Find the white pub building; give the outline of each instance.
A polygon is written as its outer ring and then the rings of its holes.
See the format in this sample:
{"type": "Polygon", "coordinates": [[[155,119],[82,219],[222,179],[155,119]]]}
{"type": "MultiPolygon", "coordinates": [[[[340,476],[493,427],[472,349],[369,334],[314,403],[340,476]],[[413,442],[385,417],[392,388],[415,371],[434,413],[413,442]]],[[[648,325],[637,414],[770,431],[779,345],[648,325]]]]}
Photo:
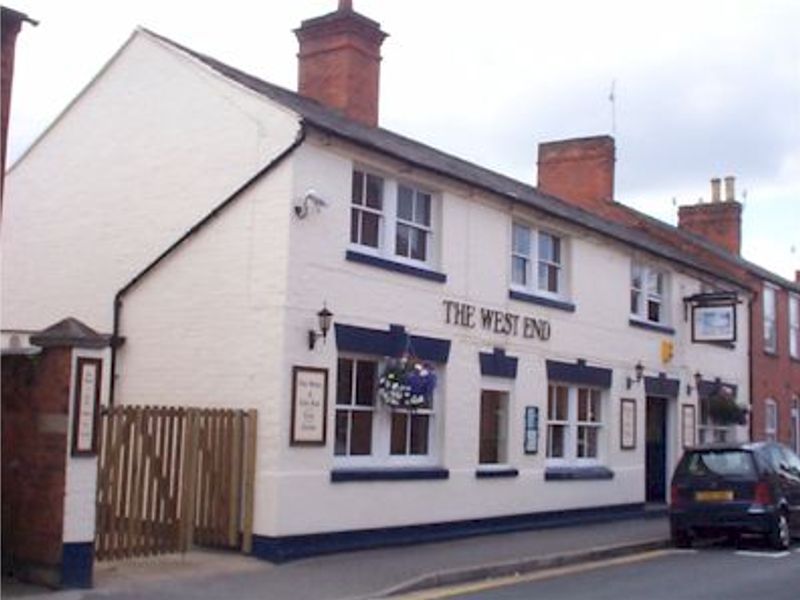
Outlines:
{"type": "MultiPolygon", "coordinates": [[[[325,551],[535,526],[543,523],[630,515],[668,499],[668,478],[684,447],[695,443],[707,423],[697,406],[699,389],[715,381],[748,406],[748,299],[742,287],[677,248],[591,214],[555,197],[377,126],[379,49],[384,37],[378,25],[342,2],[337,10],[300,26],[300,92],[283,90],[146,30],[138,30],[9,173],[3,220],[3,339],[6,346],[69,315],[123,342],[104,354],[114,380],[105,403],[258,408],[253,553],[274,561],[325,551]],[[713,290],[734,301],[703,319],[695,319],[694,300],[713,290]]],[[[745,427],[727,432],[742,438],[745,427]]]]}

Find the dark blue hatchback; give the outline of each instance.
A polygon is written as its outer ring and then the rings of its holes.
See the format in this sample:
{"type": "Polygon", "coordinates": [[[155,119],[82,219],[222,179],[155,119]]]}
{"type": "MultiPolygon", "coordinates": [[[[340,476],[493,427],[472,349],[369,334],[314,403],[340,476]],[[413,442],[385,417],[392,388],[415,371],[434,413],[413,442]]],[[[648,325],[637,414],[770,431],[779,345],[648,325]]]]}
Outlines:
{"type": "Polygon", "coordinates": [[[765,536],[772,547],[779,549],[789,548],[792,536],[800,536],[800,458],[785,446],[770,442],[757,443],[712,445],[687,449],[677,467],[672,478],[670,512],[671,535],[674,544],[679,547],[689,547],[696,536],[725,534],[735,537],[741,534],[757,534],[765,536]]]}

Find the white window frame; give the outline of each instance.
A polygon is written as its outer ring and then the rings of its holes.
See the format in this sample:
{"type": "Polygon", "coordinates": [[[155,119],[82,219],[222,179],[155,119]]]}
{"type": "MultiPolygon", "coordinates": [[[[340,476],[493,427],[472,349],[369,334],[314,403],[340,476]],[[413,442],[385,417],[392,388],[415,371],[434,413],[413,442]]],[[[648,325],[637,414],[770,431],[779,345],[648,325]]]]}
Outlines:
{"type": "Polygon", "coordinates": [[[777,323],[777,297],[778,289],[771,285],[765,284],[763,288],[762,309],[763,322],[764,352],[771,354],[777,354],[778,347],[777,336],[778,338],[777,323]]]}
{"type": "MultiPolygon", "coordinates": [[[[335,455],[335,439],[336,415],[334,411],[334,445],[332,451],[335,467],[374,467],[387,468],[409,466],[437,466],[439,462],[439,442],[440,436],[439,425],[441,410],[437,407],[440,401],[439,388],[434,390],[430,407],[411,410],[386,406],[377,395],[377,381],[386,366],[387,358],[351,353],[342,353],[337,356],[337,379],[338,377],[338,359],[368,361],[377,362],[375,398],[372,407],[373,414],[372,425],[372,446],[370,455],[335,455]],[[429,416],[428,433],[428,453],[424,455],[391,455],[391,415],[396,412],[403,412],[412,414],[429,416]]],[[[338,407],[334,398],[335,412],[338,407]]],[[[407,432],[411,430],[407,424],[407,432]]],[[[355,386],[355,378],[352,385],[355,386]]]]}
{"type": "Polygon", "coordinates": [[[559,232],[535,227],[524,221],[514,220],[511,225],[510,264],[510,289],[527,294],[558,300],[565,300],[569,298],[567,283],[569,252],[567,237],[559,232]],[[549,261],[540,256],[539,250],[540,236],[546,235],[559,240],[560,263],[549,261]],[[545,288],[539,287],[539,268],[542,263],[548,266],[554,266],[558,269],[557,284],[558,289],[554,292],[545,288]],[[516,251],[514,243],[514,230],[519,227],[528,230],[529,244],[528,253],[524,254],[516,251]],[[514,282],[514,269],[513,265],[515,257],[525,260],[525,283],[514,282]]]}
{"type": "MultiPolygon", "coordinates": [[[[441,195],[426,186],[409,180],[394,178],[376,169],[354,164],[351,174],[351,185],[357,171],[366,175],[370,175],[381,178],[383,182],[383,203],[379,227],[377,248],[352,241],[352,225],[348,237],[348,247],[354,251],[375,256],[390,261],[428,270],[438,270],[440,260],[439,237],[438,233],[441,228],[441,195]],[[400,218],[398,214],[399,189],[401,185],[414,191],[426,194],[430,197],[430,224],[426,226],[415,222],[410,222],[400,218]],[[396,239],[398,223],[424,231],[427,236],[425,261],[396,254],[396,239]]],[[[364,210],[364,206],[353,204],[351,191],[350,210],[364,210]]],[[[377,212],[373,209],[367,209],[371,212],[377,212]]]]}
{"type": "Polygon", "coordinates": [[[546,465],[553,467],[564,466],[571,467],[604,465],[606,454],[609,404],[607,390],[601,388],[585,385],[579,385],[555,381],[548,381],[547,404],[545,408],[545,445],[546,465]],[[579,389],[587,390],[590,395],[595,392],[599,395],[600,413],[600,421],[578,421],[578,403],[579,389]],[[591,427],[599,430],[597,434],[597,457],[578,457],[578,432],[581,427],[591,427]],[[567,388],[567,420],[555,420],[550,418],[550,390],[551,386],[567,388]],[[564,443],[565,451],[563,457],[551,457],[551,425],[564,426],[564,443]]]}
{"type": "Polygon", "coordinates": [[[773,398],[767,398],[764,403],[764,433],[766,441],[777,441],[779,432],[778,428],[779,426],[778,404],[773,398]]]}
{"type": "Polygon", "coordinates": [[[789,351],[790,357],[796,359],[800,359],[800,295],[790,293],[789,298],[788,307],[789,351]]]}
{"type": "Polygon", "coordinates": [[[635,260],[631,264],[629,283],[629,305],[633,304],[631,296],[635,291],[639,296],[639,301],[636,310],[631,306],[629,306],[631,318],[639,322],[667,326],[671,321],[669,308],[670,286],[670,275],[666,270],[635,260]],[[659,303],[659,313],[660,319],[656,321],[649,318],[649,305],[651,301],[659,303]],[[661,290],[660,294],[648,287],[651,276],[661,276],[661,290]],[[641,287],[634,286],[634,275],[638,269],[641,274],[641,287]]]}

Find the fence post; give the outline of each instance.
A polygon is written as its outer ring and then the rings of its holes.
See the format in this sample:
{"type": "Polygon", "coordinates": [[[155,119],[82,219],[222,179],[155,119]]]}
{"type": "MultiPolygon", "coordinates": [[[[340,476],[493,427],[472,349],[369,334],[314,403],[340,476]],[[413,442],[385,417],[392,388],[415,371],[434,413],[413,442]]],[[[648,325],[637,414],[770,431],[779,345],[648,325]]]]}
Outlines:
{"type": "Polygon", "coordinates": [[[255,465],[256,455],[257,429],[257,410],[249,409],[246,414],[244,433],[245,437],[244,444],[243,469],[243,508],[242,531],[242,552],[248,554],[252,553],[252,545],[254,506],[255,465]]]}
{"type": "Polygon", "coordinates": [[[196,503],[197,461],[199,434],[199,409],[187,409],[186,414],[186,434],[187,438],[186,451],[183,458],[182,473],[183,483],[182,490],[180,520],[181,524],[180,541],[180,552],[187,552],[192,543],[195,523],[196,503]]]}

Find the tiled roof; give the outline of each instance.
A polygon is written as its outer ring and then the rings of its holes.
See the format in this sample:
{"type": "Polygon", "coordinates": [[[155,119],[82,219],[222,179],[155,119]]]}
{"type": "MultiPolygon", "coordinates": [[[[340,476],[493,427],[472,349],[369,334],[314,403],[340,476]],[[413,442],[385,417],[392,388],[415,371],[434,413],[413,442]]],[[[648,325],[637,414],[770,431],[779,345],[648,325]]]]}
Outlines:
{"type": "MultiPolygon", "coordinates": [[[[722,273],[713,265],[698,264],[696,253],[686,252],[673,240],[666,241],[655,236],[640,224],[645,220],[656,221],[634,211],[640,218],[617,220],[611,216],[604,218],[559,199],[541,192],[534,187],[464,160],[380,127],[371,127],[349,119],[339,112],[316,101],[260,79],[143,28],[145,33],[201,62],[226,78],[255,92],[297,113],[306,125],[423,169],[493,193],[559,218],[692,268],[726,280],[740,286],[746,286],[741,278],[734,273],[722,273]]],[[[791,287],[799,287],[739,258],[731,255],[725,258],[748,270],[756,269],[791,287]]],[[[678,235],[689,235],[696,243],[698,238],[659,221],[661,227],[672,229],[678,235]]]]}
{"type": "Polygon", "coordinates": [[[83,348],[101,348],[109,346],[111,337],[97,332],[80,321],[72,317],[68,317],[38,333],[30,336],[31,344],[42,347],[54,347],[69,346],[83,348]]]}

